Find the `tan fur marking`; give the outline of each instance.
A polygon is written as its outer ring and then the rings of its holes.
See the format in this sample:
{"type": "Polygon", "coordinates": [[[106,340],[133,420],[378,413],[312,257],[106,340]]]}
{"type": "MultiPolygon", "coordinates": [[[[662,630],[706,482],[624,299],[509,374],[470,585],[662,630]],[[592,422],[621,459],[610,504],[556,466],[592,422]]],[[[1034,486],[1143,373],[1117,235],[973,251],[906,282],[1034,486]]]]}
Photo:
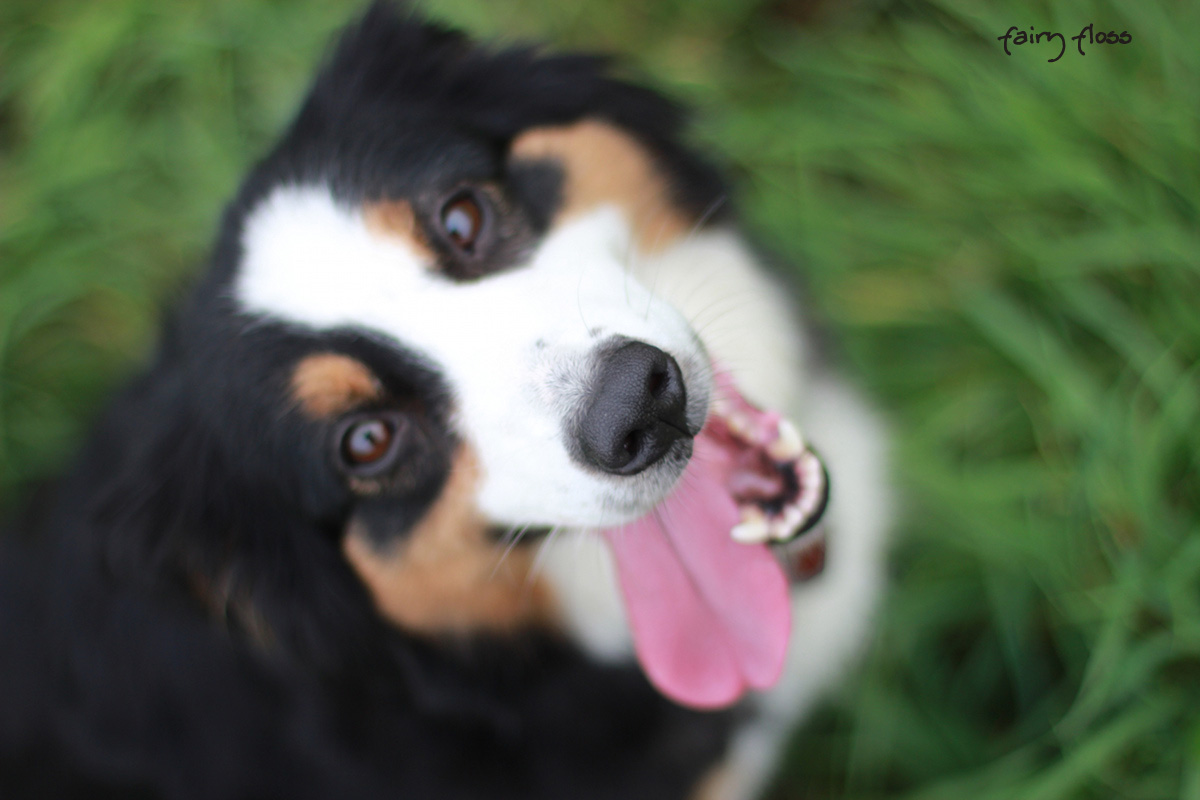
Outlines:
{"type": "Polygon", "coordinates": [[[377,379],[365,365],[350,357],[333,353],[322,353],[307,357],[298,363],[292,375],[292,393],[299,407],[313,418],[329,418],[381,396],[382,389],[377,379]]]}
{"type": "Polygon", "coordinates": [[[731,770],[727,763],[721,762],[707,771],[693,788],[690,800],[727,800],[731,796],[730,785],[732,778],[731,770]]]}
{"type": "Polygon", "coordinates": [[[444,491],[419,526],[389,549],[381,552],[353,522],[344,542],[343,553],[368,587],[380,612],[402,628],[423,633],[465,633],[478,630],[507,631],[528,625],[554,625],[556,617],[550,591],[544,581],[531,578],[532,556],[523,547],[506,552],[504,547],[488,539],[486,525],[473,504],[479,476],[476,459],[465,447],[458,455],[444,491]]]}
{"type": "Polygon", "coordinates": [[[209,612],[221,627],[227,628],[232,624],[240,628],[250,639],[263,649],[271,649],[275,643],[275,636],[265,618],[251,600],[247,592],[234,588],[231,576],[226,571],[214,580],[197,573],[191,576],[190,583],[194,595],[209,612]]]}
{"type": "Polygon", "coordinates": [[[430,264],[436,263],[436,256],[430,249],[410,203],[405,200],[386,200],[365,205],[363,210],[364,218],[368,230],[377,236],[399,238],[405,241],[418,256],[430,264]]]}
{"type": "Polygon", "coordinates": [[[649,153],[629,135],[609,124],[590,119],[572,125],[531,129],[514,140],[510,153],[514,159],[553,160],[562,164],[564,172],[564,202],[558,220],[568,219],[600,204],[612,203],[623,209],[631,221],[640,247],[647,253],[664,249],[688,231],[695,223],[672,202],[667,181],[655,166],[649,153]]]}

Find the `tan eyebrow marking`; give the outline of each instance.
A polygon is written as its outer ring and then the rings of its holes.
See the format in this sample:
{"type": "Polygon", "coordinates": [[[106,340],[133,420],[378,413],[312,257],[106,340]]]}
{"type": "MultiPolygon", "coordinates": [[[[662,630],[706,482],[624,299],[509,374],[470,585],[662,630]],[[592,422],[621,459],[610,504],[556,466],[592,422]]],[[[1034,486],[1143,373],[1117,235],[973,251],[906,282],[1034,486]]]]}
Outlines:
{"type": "Polygon", "coordinates": [[[437,257],[430,247],[410,202],[402,199],[371,202],[363,205],[363,215],[368,231],[383,238],[398,238],[406,242],[416,254],[428,264],[434,264],[437,257]]]}
{"type": "Polygon", "coordinates": [[[294,401],[305,413],[314,418],[330,418],[382,396],[382,386],[372,372],[361,362],[351,357],[336,353],[320,353],[303,358],[296,366],[292,373],[291,388],[294,401]]]}
{"type": "Polygon", "coordinates": [[[610,124],[594,120],[586,120],[570,125],[530,129],[513,140],[510,152],[512,158],[522,160],[552,160],[561,164],[564,172],[563,202],[555,224],[604,203],[612,203],[622,208],[629,218],[641,249],[646,252],[660,251],[679,239],[695,224],[694,220],[674,203],[667,179],[656,166],[650,153],[630,135],[610,124]]]}

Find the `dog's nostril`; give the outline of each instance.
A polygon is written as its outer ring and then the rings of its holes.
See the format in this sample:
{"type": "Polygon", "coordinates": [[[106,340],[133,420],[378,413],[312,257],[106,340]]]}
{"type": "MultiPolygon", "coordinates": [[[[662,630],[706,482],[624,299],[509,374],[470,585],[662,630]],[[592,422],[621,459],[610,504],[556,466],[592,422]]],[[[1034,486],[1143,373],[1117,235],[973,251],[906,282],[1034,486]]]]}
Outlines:
{"type": "Polygon", "coordinates": [[[583,458],[590,464],[612,474],[627,475],[636,474],[660,460],[676,440],[687,436],[686,393],[679,365],[669,354],[644,342],[628,342],[607,355],[597,368],[590,400],[581,419],[579,430],[579,440],[583,458]]]}
{"type": "Polygon", "coordinates": [[[631,462],[635,458],[640,447],[641,437],[640,432],[635,430],[629,433],[622,442],[622,446],[625,453],[631,462]]]}
{"type": "Polygon", "coordinates": [[[651,396],[658,397],[666,386],[668,379],[668,371],[664,368],[662,369],[657,369],[651,373],[648,383],[647,388],[651,396]]]}

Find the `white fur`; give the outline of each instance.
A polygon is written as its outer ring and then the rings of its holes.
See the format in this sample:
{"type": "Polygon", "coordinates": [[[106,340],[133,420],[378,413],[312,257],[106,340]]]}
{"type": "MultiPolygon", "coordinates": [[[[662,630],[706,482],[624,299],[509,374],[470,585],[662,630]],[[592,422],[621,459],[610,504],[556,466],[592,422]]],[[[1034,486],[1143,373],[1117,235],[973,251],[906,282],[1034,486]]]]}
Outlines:
{"type": "Polygon", "coordinates": [[[484,476],[478,500],[482,511],[498,524],[608,526],[630,521],[649,511],[671,487],[682,471],[661,463],[633,478],[620,478],[584,468],[570,458],[563,427],[582,401],[593,354],[611,337],[619,335],[651,343],[676,357],[687,385],[690,421],[698,427],[706,413],[711,378],[707,359],[684,318],[631,277],[621,257],[630,250],[631,229],[617,209],[602,206],[548,233],[528,263],[473,282],[457,283],[435,272],[405,240],[371,233],[360,209],[338,206],[323,187],[283,187],[250,213],[243,236],[244,256],[233,292],[245,311],[321,330],[349,325],[384,336],[428,359],[445,377],[454,393],[460,430],[476,449],[484,476]]]}
{"type": "Polygon", "coordinates": [[[554,586],[554,594],[573,638],[598,659],[609,662],[627,661],[633,658],[633,643],[618,585],[615,563],[608,545],[597,533],[587,530],[567,530],[554,535],[543,544],[539,556],[542,572],[554,586]]]}

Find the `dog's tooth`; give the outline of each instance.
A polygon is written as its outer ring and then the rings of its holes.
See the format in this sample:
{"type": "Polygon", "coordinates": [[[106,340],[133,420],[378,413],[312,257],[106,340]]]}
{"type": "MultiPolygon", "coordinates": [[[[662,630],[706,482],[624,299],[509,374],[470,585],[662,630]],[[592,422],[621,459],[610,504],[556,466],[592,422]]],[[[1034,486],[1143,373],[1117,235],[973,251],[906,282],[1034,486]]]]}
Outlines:
{"type": "Polygon", "coordinates": [[[797,427],[787,419],[780,419],[777,428],[777,438],[767,446],[767,452],[774,460],[782,462],[794,460],[804,452],[804,442],[797,427]]]}
{"type": "Polygon", "coordinates": [[[806,520],[811,517],[815,511],[820,495],[817,493],[806,493],[799,505],[796,509],[802,520],[806,520]]]}
{"type": "Polygon", "coordinates": [[[805,492],[819,494],[824,478],[821,462],[810,450],[801,459],[800,467],[802,473],[801,477],[805,492]]]}
{"type": "Polygon", "coordinates": [[[798,507],[794,505],[786,506],[780,515],[772,518],[770,526],[773,540],[784,542],[792,538],[804,520],[804,516],[798,507]]]}
{"type": "Polygon", "coordinates": [[[727,425],[733,433],[744,439],[753,439],[754,435],[753,421],[743,413],[736,411],[732,411],[726,418],[727,425]]]}
{"type": "Polygon", "coordinates": [[[786,537],[782,518],[778,516],[772,516],[767,523],[767,528],[768,538],[773,541],[783,541],[786,537]]]}
{"type": "Polygon", "coordinates": [[[801,508],[794,505],[789,505],[784,511],[784,521],[788,528],[788,534],[790,538],[801,526],[806,520],[808,515],[801,508]]]}
{"type": "Polygon", "coordinates": [[[803,488],[797,505],[802,514],[807,518],[813,514],[825,493],[823,483],[824,475],[819,463],[814,458],[812,463],[805,464],[803,468],[802,483],[803,488]]]}
{"type": "Polygon", "coordinates": [[[744,523],[749,522],[766,522],[768,516],[759,506],[750,504],[739,508],[739,513],[740,521],[744,523]]]}
{"type": "Polygon", "coordinates": [[[732,538],[739,543],[746,544],[757,544],[766,542],[771,536],[767,521],[762,519],[756,521],[740,523],[732,528],[730,533],[732,538]]]}
{"type": "Polygon", "coordinates": [[[767,517],[757,506],[750,506],[741,509],[741,522],[731,530],[731,537],[739,543],[748,544],[761,543],[767,541],[770,536],[767,517]]]}

